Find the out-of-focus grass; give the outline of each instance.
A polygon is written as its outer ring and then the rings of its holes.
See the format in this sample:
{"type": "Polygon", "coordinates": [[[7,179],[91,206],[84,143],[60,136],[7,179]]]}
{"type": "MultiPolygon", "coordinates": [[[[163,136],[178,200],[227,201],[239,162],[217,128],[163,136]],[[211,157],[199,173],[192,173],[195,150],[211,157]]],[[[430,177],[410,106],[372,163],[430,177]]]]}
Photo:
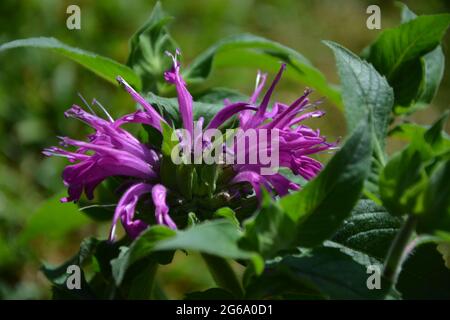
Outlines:
{"type": "MultiPolygon", "coordinates": [[[[61,207],[52,219],[40,227],[44,229],[23,241],[20,235],[33,220],[33,215],[45,199],[58,193],[63,189],[60,174],[65,163],[64,159],[44,158],[40,152],[43,147],[56,144],[58,135],[69,135],[81,138],[87,133],[86,128],[76,121],[64,119],[63,113],[73,102],[80,103],[77,92],[82,93],[89,101],[94,97],[103,103],[114,116],[133,110],[133,104],[125,93],[71,62],[50,53],[33,50],[18,49],[0,54],[0,298],[49,298],[48,284],[38,270],[41,258],[54,263],[61,262],[75,252],[82,236],[97,234],[105,238],[108,225],[89,223],[75,229],[64,229],[65,234],[53,239],[51,230],[58,227],[58,219],[64,219],[67,209],[61,207]]],[[[243,32],[249,32],[278,41],[301,52],[333,82],[338,82],[332,54],[319,40],[327,39],[336,41],[358,53],[380,33],[376,30],[369,30],[365,28],[366,8],[369,4],[380,4],[382,11],[382,28],[398,25],[399,12],[392,1],[276,0],[214,0],[188,1],[168,0],[163,2],[164,9],[175,17],[171,30],[183,53],[183,63],[188,63],[192,58],[222,37],[243,32]]],[[[0,5],[0,44],[18,38],[38,36],[53,36],[67,43],[125,62],[128,54],[128,39],[147,18],[155,1],[102,0],[96,1],[1,0],[0,5]],[[65,26],[66,9],[71,3],[81,7],[82,30],[69,31],[65,26]]],[[[162,268],[158,281],[168,288],[170,298],[180,298],[184,292],[205,289],[212,281],[198,257],[177,254],[174,265],[162,268]]],[[[237,89],[248,93],[253,89],[256,70],[231,68],[214,73],[210,83],[237,89]]],[[[413,118],[417,122],[427,124],[437,117],[438,111],[448,107],[450,95],[450,68],[447,67],[442,86],[432,108],[417,113],[413,118]]],[[[329,112],[326,117],[310,123],[320,128],[332,140],[346,133],[342,115],[326,101],[323,108],[329,112]]],[[[445,0],[404,1],[415,11],[421,14],[450,11],[450,3],[445,0]]],[[[283,81],[276,97],[289,102],[303,91],[303,84],[283,81]]],[[[392,143],[389,148],[392,153],[400,144],[392,143]]],[[[449,62],[448,38],[444,44],[449,62]]]]}

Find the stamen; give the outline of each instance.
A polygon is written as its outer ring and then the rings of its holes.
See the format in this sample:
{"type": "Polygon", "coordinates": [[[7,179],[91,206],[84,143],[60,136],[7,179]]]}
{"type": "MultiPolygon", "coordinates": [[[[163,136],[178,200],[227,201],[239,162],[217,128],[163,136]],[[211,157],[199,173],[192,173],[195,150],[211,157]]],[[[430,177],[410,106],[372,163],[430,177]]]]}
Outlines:
{"type": "Polygon", "coordinates": [[[92,114],[96,115],[96,113],[95,112],[87,102],[85,98],[81,95],[82,94],[78,92],[78,95],[82,101],[87,107],[91,112],[92,114]]]}
{"type": "Polygon", "coordinates": [[[106,108],[104,108],[100,102],[94,98],[92,101],[93,106],[94,105],[97,105],[106,115],[109,121],[112,123],[114,122],[114,120],[111,115],[107,112],[106,108]]]}
{"type": "Polygon", "coordinates": [[[262,75],[260,70],[258,70],[256,80],[255,86],[255,90],[257,90],[260,82],[261,78],[262,75]]]}
{"type": "Polygon", "coordinates": [[[79,211],[81,211],[92,208],[101,207],[115,207],[118,205],[116,204],[108,204],[102,205],[98,204],[94,204],[92,205],[81,207],[80,206],[79,211]]]}
{"type": "Polygon", "coordinates": [[[175,55],[169,51],[165,51],[165,54],[170,57],[172,58],[174,64],[174,68],[177,68],[179,65],[178,60],[178,56],[182,54],[181,53],[179,49],[177,48],[175,51],[175,55]]]}

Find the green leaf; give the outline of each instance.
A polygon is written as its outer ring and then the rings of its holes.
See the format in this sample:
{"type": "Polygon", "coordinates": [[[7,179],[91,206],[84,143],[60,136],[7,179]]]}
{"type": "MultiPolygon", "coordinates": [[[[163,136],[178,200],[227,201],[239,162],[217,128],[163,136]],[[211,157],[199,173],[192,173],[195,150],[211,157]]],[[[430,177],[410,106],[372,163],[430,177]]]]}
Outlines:
{"type": "Polygon", "coordinates": [[[179,143],[178,139],[175,133],[175,130],[167,124],[163,122],[161,123],[162,131],[162,140],[161,151],[163,155],[164,156],[170,158],[173,149],[176,148],[179,143]]]}
{"type": "Polygon", "coordinates": [[[192,199],[192,195],[195,190],[194,185],[197,179],[196,177],[197,173],[194,165],[188,164],[186,165],[183,164],[176,166],[175,171],[177,187],[177,190],[182,194],[185,199],[190,200],[192,199]]]}
{"type": "Polygon", "coordinates": [[[425,159],[424,152],[416,148],[411,147],[393,156],[381,173],[379,183],[380,195],[384,205],[392,215],[401,215],[415,211],[421,205],[417,202],[420,201],[419,195],[427,183],[427,176],[425,170],[425,159]]]}
{"type": "Polygon", "coordinates": [[[222,40],[212,46],[198,56],[184,72],[186,81],[191,82],[198,82],[206,80],[212,72],[213,65],[224,68],[240,66],[249,67],[257,67],[266,71],[271,72],[279,69],[279,61],[283,61],[289,66],[286,71],[286,76],[296,81],[298,81],[310,86],[322,94],[326,96],[328,100],[341,107],[341,103],[339,93],[335,88],[328,84],[322,73],[312,65],[303,55],[292,49],[276,42],[268,40],[264,38],[249,34],[243,34],[230,37],[222,40]]]}
{"type": "Polygon", "coordinates": [[[197,95],[195,100],[199,102],[223,105],[225,98],[232,102],[247,101],[249,100],[249,97],[235,90],[227,88],[219,87],[213,87],[215,88],[210,88],[204,91],[197,95]]]}
{"type": "Polygon", "coordinates": [[[353,210],[350,217],[345,220],[343,224],[334,235],[332,240],[345,246],[351,249],[359,251],[379,259],[383,259],[386,255],[390,245],[402,223],[401,219],[394,217],[387,212],[385,208],[376,204],[370,200],[360,200],[353,210]]]}
{"type": "Polygon", "coordinates": [[[164,241],[158,242],[155,247],[155,250],[191,250],[227,258],[238,259],[247,259],[253,257],[253,253],[241,249],[236,245],[241,235],[236,226],[226,220],[215,220],[195,225],[183,231],[177,231],[176,236],[170,238],[164,241]]]}
{"type": "Polygon", "coordinates": [[[417,228],[418,232],[432,234],[439,231],[450,232],[450,160],[448,160],[439,164],[430,177],[424,193],[424,205],[423,203],[424,212],[419,215],[419,220],[417,228]]]}
{"type": "Polygon", "coordinates": [[[214,255],[202,253],[202,257],[208,268],[216,284],[222,288],[230,292],[235,296],[239,298],[243,297],[244,294],[242,286],[240,281],[237,277],[233,269],[228,262],[224,258],[214,255]]]}
{"type": "Polygon", "coordinates": [[[266,192],[261,207],[255,215],[244,223],[244,235],[240,242],[241,247],[251,251],[255,251],[262,255],[265,259],[273,258],[281,251],[292,247],[296,237],[296,222],[287,214],[283,210],[277,202],[273,202],[269,195],[266,192]]]}
{"type": "Polygon", "coordinates": [[[175,236],[176,232],[162,225],[157,225],[149,228],[142,233],[132,244],[129,248],[123,247],[121,254],[115,259],[111,261],[113,278],[114,278],[116,285],[120,285],[122,282],[129,268],[142,259],[149,258],[152,254],[156,260],[158,257],[154,255],[154,251],[155,247],[158,242],[175,236]]]}
{"type": "MultiPolygon", "coordinates": [[[[164,118],[168,120],[170,119],[175,127],[180,127],[181,123],[181,118],[179,112],[178,106],[178,102],[177,98],[168,98],[159,96],[149,91],[145,96],[146,101],[148,101],[153,107],[157,108],[159,112],[164,118]]],[[[192,109],[195,111],[195,108],[192,109]]]]}
{"type": "Polygon", "coordinates": [[[450,14],[440,14],[436,15],[420,16],[395,28],[384,31],[377,40],[371,47],[370,52],[369,59],[373,62],[374,66],[390,79],[399,69],[403,64],[431,51],[437,46],[444,35],[450,22],[450,14]]]}
{"type": "Polygon", "coordinates": [[[450,151],[450,139],[448,134],[444,130],[450,114],[450,110],[445,111],[439,119],[429,128],[425,131],[424,136],[426,143],[430,145],[434,157],[439,157],[446,154],[450,151]]]}
{"type": "Polygon", "coordinates": [[[176,174],[173,173],[176,172],[176,165],[171,161],[170,157],[165,156],[161,158],[160,169],[160,175],[162,184],[170,189],[175,190],[177,190],[177,179],[176,174]]]}
{"type": "Polygon", "coordinates": [[[242,234],[235,225],[226,220],[215,220],[206,222],[201,224],[197,224],[183,231],[177,231],[177,235],[166,240],[158,242],[155,246],[155,250],[190,250],[225,258],[234,259],[251,260],[257,272],[261,271],[263,264],[260,256],[256,253],[244,250],[238,246],[238,242],[242,234]]]}
{"type": "MultiPolygon", "coordinates": [[[[418,124],[412,123],[402,123],[393,128],[389,133],[389,136],[393,137],[398,138],[407,142],[411,142],[417,140],[423,140],[424,135],[432,126],[423,126],[418,124]]],[[[450,149],[450,137],[445,131],[441,131],[443,127],[441,127],[440,131],[433,146],[434,151],[435,155],[445,154],[450,149]]],[[[446,121],[445,119],[446,115],[444,115],[438,122],[446,121]]],[[[440,125],[439,123],[434,124],[436,131],[440,125]]]]}
{"type": "Polygon", "coordinates": [[[263,275],[253,280],[247,289],[249,297],[258,299],[265,298],[305,298],[315,299],[319,298],[334,299],[383,299],[386,295],[386,288],[382,281],[380,290],[369,290],[366,284],[369,276],[365,265],[357,260],[371,260],[364,255],[353,251],[350,256],[337,248],[325,247],[320,247],[299,254],[286,256],[281,261],[268,264],[263,275]]]}
{"type": "MultiPolygon", "coordinates": [[[[386,76],[387,80],[394,89],[395,97],[395,107],[394,112],[398,114],[408,111],[408,107],[418,101],[428,103],[435,93],[442,77],[443,60],[442,53],[437,48],[447,29],[450,22],[450,14],[439,14],[435,15],[421,16],[402,24],[396,28],[384,30],[368,51],[368,59],[381,74],[386,76]]],[[[404,13],[404,17],[412,18],[411,14],[404,13]]]]}
{"type": "Polygon", "coordinates": [[[445,267],[444,261],[441,255],[436,249],[437,245],[433,243],[430,243],[417,247],[403,265],[396,287],[401,294],[403,299],[425,299],[429,300],[442,299],[450,299],[450,270],[445,267]]]}
{"type": "Polygon", "coordinates": [[[157,129],[149,125],[143,124],[142,129],[138,131],[138,137],[141,142],[149,145],[157,149],[160,149],[162,144],[163,136],[162,138],[162,133],[157,129]]]}
{"type": "Polygon", "coordinates": [[[378,180],[379,172],[385,162],[384,147],[388,124],[394,100],[393,91],[384,77],[380,75],[374,67],[369,63],[361,59],[347,49],[333,42],[325,41],[324,43],[333,50],[335,56],[342,87],[342,98],[344,102],[345,110],[345,115],[348,129],[352,131],[361,119],[365,118],[370,112],[374,125],[374,137],[373,141],[374,151],[370,172],[364,188],[366,193],[370,193],[372,197],[378,196],[378,180]]]}
{"type": "Polygon", "coordinates": [[[3,51],[14,48],[24,47],[43,48],[60,54],[78,63],[99,76],[112,83],[117,85],[116,77],[120,75],[129,83],[134,86],[139,91],[141,87],[141,82],[139,78],[132,69],[113,60],[87,51],[69,46],[54,38],[39,37],[37,38],[32,38],[16,40],[0,45],[0,52],[3,51]]]}
{"type": "Polygon", "coordinates": [[[241,226],[240,225],[240,223],[236,216],[235,212],[230,208],[228,207],[223,207],[218,209],[213,213],[213,217],[218,218],[223,218],[227,219],[237,227],[241,226]]]}
{"type": "Polygon", "coordinates": [[[381,204],[381,200],[379,198],[379,176],[382,169],[383,169],[385,160],[383,155],[382,160],[379,160],[377,156],[373,154],[371,161],[371,166],[368,177],[365,182],[364,187],[364,195],[368,198],[374,201],[379,204],[381,204]]]}
{"type": "Polygon", "coordinates": [[[39,236],[55,240],[60,239],[67,235],[71,231],[76,230],[89,223],[89,219],[81,212],[76,204],[72,203],[61,203],[60,199],[66,195],[66,190],[45,201],[30,217],[26,224],[25,228],[22,232],[21,237],[21,241],[27,242],[39,236]]]}
{"type": "Polygon", "coordinates": [[[350,133],[357,126],[361,119],[366,118],[368,113],[372,112],[375,132],[379,144],[384,146],[384,140],[387,133],[387,127],[393,103],[393,92],[391,88],[384,77],[379,74],[371,64],[361,59],[350,51],[336,43],[328,41],[323,42],[334,51],[342,87],[342,98],[344,103],[347,122],[350,133]]]}
{"type": "Polygon", "coordinates": [[[435,124],[425,131],[418,127],[409,127],[409,134],[412,138],[411,143],[403,150],[394,155],[385,167],[381,173],[379,183],[380,195],[384,205],[392,215],[400,215],[408,213],[415,214],[420,214],[426,211],[426,206],[423,201],[423,193],[429,183],[429,174],[438,162],[437,160],[447,155],[450,151],[450,146],[442,130],[446,122],[448,114],[444,114],[435,124]]]}
{"type": "Polygon", "coordinates": [[[334,234],[343,221],[350,213],[360,195],[370,168],[372,149],[372,134],[366,121],[362,121],[341,149],[330,161],[322,172],[313,180],[306,185],[303,190],[283,197],[280,202],[281,206],[297,224],[297,244],[301,246],[316,246],[334,234]]]}
{"type": "MultiPolygon", "coordinates": [[[[433,50],[420,58],[420,74],[419,79],[421,79],[419,91],[415,97],[415,101],[416,105],[410,110],[406,109],[405,112],[411,112],[428,105],[432,100],[436,94],[444,74],[445,62],[445,58],[442,47],[439,45],[433,50]]],[[[402,10],[401,14],[402,18],[402,23],[406,23],[417,18],[417,15],[410,10],[405,4],[399,3],[402,10]]]]}
{"type": "Polygon", "coordinates": [[[428,128],[428,127],[424,126],[414,123],[408,122],[407,122],[399,124],[390,130],[388,136],[393,137],[401,139],[407,142],[410,142],[416,139],[420,139],[428,128]]]}
{"type": "Polygon", "coordinates": [[[161,179],[164,184],[176,190],[183,195],[186,199],[192,199],[193,190],[195,191],[194,185],[196,177],[196,171],[194,165],[188,163],[190,159],[188,157],[191,155],[184,154],[180,155],[181,147],[178,137],[175,133],[175,130],[166,123],[161,123],[162,129],[162,140],[161,151],[163,155],[160,168],[161,179]],[[187,161],[176,165],[172,160],[172,152],[177,150],[177,154],[187,161]]]}
{"type": "Polygon", "coordinates": [[[154,286],[154,281],[157,269],[157,262],[150,258],[146,258],[131,267],[120,288],[120,290],[123,296],[130,300],[146,300],[151,299],[154,286]]]}
{"type": "Polygon", "coordinates": [[[88,238],[81,243],[79,252],[70,260],[58,267],[53,267],[45,264],[41,269],[48,280],[50,280],[53,286],[53,299],[93,299],[95,296],[86,280],[82,267],[86,260],[87,260],[95,253],[95,249],[99,242],[97,239],[92,238],[88,238]],[[67,271],[68,267],[72,265],[80,266],[81,276],[81,288],[76,290],[69,290],[67,286],[67,280],[70,275],[67,271]]]}
{"type": "Polygon", "coordinates": [[[164,84],[164,79],[163,75],[165,71],[170,69],[173,61],[164,53],[168,51],[174,54],[177,47],[176,43],[171,37],[167,29],[167,25],[173,18],[168,16],[163,10],[159,1],[154,6],[152,13],[147,21],[137,32],[131,39],[131,50],[127,64],[139,75],[142,80],[143,86],[143,90],[148,91],[159,92],[164,84]]]}
{"type": "Polygon", "coordinates": [[[197,181],[199,185],[197,190],[194,189],[194,192],[198,192],[197,194],[201,196],[206,195],[210,200],[215,192],[220,168],[215,164],[203,164],[195,168],[198,174],[198,181],[197,181]]]}

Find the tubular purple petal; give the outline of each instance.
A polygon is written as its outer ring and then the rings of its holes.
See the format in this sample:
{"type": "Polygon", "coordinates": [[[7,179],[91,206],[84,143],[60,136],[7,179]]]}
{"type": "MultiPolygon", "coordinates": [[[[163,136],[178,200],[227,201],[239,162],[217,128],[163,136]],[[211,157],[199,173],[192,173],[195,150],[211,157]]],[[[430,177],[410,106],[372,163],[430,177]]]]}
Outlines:
{"type": "Polygon", "coordinates": [[[306,113],[298,117],[291,120],[288,125],[290,127],[296,124],[310,118],[317,118],[321,117],[325,115],[325,112],[320,110],[316,110],[318,111],[314,111],[306,113]]]}
{"type": "Polygon", "coordinates": [[[166,198],[167,190],[164,186],[160,184],[156,184],[152,189],[152,197],[155,208],[155,216],[158,224],[163,224],[167,226],[172,229],[177,229],[176,225],[171,218],[168,213],[169,209],[166,203],[166,198]]]}
{"type": "Polygon", "coordinates": [[[299,190],[299,186],[282,175],[280,174],[275,174],[264,177],[270,182],[270,183],[273,187],[279,196],[284,196],[288,194],[290,189],[291,190],[299,190]]]}
{"type": "Polygon", "coordinates": [[[214,117],[210,122],[207,127],[207,129],[213,129],[217,128],[230,118],[237,113],[242,111],[245,110],[257,110],[255,107],[251,106],[247,103],[243,102],[238,102],[240,103],[236,103],[228,105],[221,109],[214,117]]]}
{"type": "Polygon", "coordinates": [[[61,144],[66,147],[74,146],[78,149],[74,152],[55,147],[44,149],[44,154],[51,156],[60,156],[68,158],[73,164],[66,167],[62,174],[64,183],[67,187],[69,196],[61,200],[65,202],[72,201],[78,201],[84,191],[89,200],[93,197],[93,192],[96,186],[108,177],[115,176],[131,177],[136,179],[151,180],[156,178],[159,165],[159,157],[157,153],[140,142],[128,132],[116,126],[113,122],[102,119],[85,111],[78,106],[74,105],[66,112],[66,116],[74,117],[83,121],[91,126],[97,131],[89,137],[89,142],[80,141],[61,136],[61,144]]]}
{"type": "Polygon", "coordinates": [[[186,84],[183,79],[180,73],[180,66],[177,58],[178,52],[174,55],[168,52],[165,53],[172,57],[173,62],[173,66],[171,70],[164,73],[164,76],[167,82],[175,85],[178,97],[179,109],[183,125],[183,126],[192,136],[193,132],[193,100],[191,95],[187,89],[186,84]]]}
{"type": "Polygon", "coordinates": [[[109,240],[114,242],[115,238],[115,232],[117,223],[120,218],[127,233],[130,237],[135,238],[149,225],[140,220],[133,220],[134,218],[136,206],[141,196],[146,193],[150,193],[153,187],[149,184],[143,183],[138,183],[133,185],[123,194],[116,207],[114,215],[112,224],[109,235],[109,240]]]}
{"type": "Polygon", "coordinates": [[[153,117],[147,112],[143,110],[138,110],[130,114],[125,115],[121,117],[115,121],[115,126],[118,127],[126,123],[138,123],[145,124],[151,126],[160,131],[161,131],[161,123],[158,118],[153,117]]]}
{"type": "Polygon", "coordinates": [[[153,108],[147,101],[132,88],[122,77],[118,76],[116,79],[121,86],[130,94],[135,101],[141,105],[148,114],[148,115],[152,120],[152,122],[157,129],[161,131],[161,122],[165,122],[166,123],[165,119],[153,108]]]}
{"type": "Polygon", "coordinates": [[[282,75],[286,67],[286,64],[282,64],[279,70],[270,87],[264,96],[262,101],[255,116],[258,118],[262,118],[266,111],[270,101],[270,99],[277,84],[281,78],[282,75]]]}
{"type": "Polygon", "coordinates": [[[258,199],[261,200],[261,185],[264,185],[270,191],[270,187],[264,177],[252,171],[242,171],[237,174],[230,182],[230,184],[235,184],[245,182],[250,183],[252,186],[258,199]]]}
{"type": "Polygon", "coordinates": [[[72,117],[80,120],[86,123],[92,127],[97,130],[109,125],[111,123],[97,116],[87,112],[84,110],[79,106],[74,104],[71,108],[67,110],[64,114],[67,117],[72,117]]]}
{"type": "Polygon", "coordinates": [[[299,98],[287,108],[282,112],[271,122],[267,125],[268,130],[269,129],[277,127],[280,128],[284,127],[285,123],[290,121],[294,115],[298,113],[303,107],[307,105],[309,101],[308,101],[307,97],[311,92],[311,91],[307,89],[301,97],[299,98]]]}

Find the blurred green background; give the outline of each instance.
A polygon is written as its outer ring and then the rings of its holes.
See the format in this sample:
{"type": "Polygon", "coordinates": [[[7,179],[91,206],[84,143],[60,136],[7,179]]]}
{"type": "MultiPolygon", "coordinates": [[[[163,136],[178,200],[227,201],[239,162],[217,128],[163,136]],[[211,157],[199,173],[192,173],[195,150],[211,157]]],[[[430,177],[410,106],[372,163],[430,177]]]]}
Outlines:
{"type": "MultiPolygon", "coordinates": [[[[73,103],[79,103],[78,92],[90,100],[95,97],[116,117],[135,108],[128,95],[72,62],[54,54],[34,49],[16,49],[0,54],[0,299],[29,298],[50,298],[50,288],[39,269],[43,262],[59,264],[76,252],[82,238],[93,234],[105,239],[109,225],[92,222],[81,214],[73,204],[58,204],[57,199],[65,193],[60,176],[65,159],[46,158],[40,153],[43,148],[57,143],[56,136],[71,136],[81,138],[88,132],[79,122],[64,119],[63,112],[73,103]]],[[[338,82],[333,55],[319,40],[328,39],[338,42],[355,52],[359,52],[378,36],[380,31],[366,29],[366,7],[372,3],[381,6],[382,29],[395,26],[399,23],[399,10],[392,1],[322,0],[286,0],[272,1],[238,0],[233,1],[215,0],[188,1],[168,0],[162,2],[164,9],[175,18],[170,30],[182,50],[184,64],[222,37],[247,32],[266,37],[298,50],[304,55],[334,83],[338,82]]],[[[31,0],[27,1],[1,0],[0,5],[0,44],[19,38],[42,36],[53,36],[70,45],[79,47],[125,63],[129,51],[128,40],[150,14],[154,1],[103,0],[89,1],[31,0]],[[66,25],[66,7],[76,3],[81,9],[81,30],[67,30],[66,25]]],[[[212,281],[201,261],[194,255],[177,254],[174,264],[161,270],[158,281],[166,287],[169,298],[180,298],[184,292],[207,288],[212,281]]],[[[412,118],[421,124],[429,124],[445,109],[449,107],[450,90],[449,45],[449,34],[443,42],[447,67],[439,93],[430,108],[416,113],[412,118]]],[[[254,86],[255,69],[229,69],[213,73],[212,84],[234,88],[249,94],[254,86]]],[[[328,112],[328,116],[315,123],[333,140],[346,134],[343,118],[333,106],[325,102],[324,107],[328,112]]],[[[405,2],[416,14],[450,12],[450,0],[409,1],[405,2]]],[[[303,91],[303,85],[285,80],[276,96],[281,100],[289,101],[303,91]]],[[[393,152],[401,146],[401,142],[392,141],[388,151],[393,152]]]]}

